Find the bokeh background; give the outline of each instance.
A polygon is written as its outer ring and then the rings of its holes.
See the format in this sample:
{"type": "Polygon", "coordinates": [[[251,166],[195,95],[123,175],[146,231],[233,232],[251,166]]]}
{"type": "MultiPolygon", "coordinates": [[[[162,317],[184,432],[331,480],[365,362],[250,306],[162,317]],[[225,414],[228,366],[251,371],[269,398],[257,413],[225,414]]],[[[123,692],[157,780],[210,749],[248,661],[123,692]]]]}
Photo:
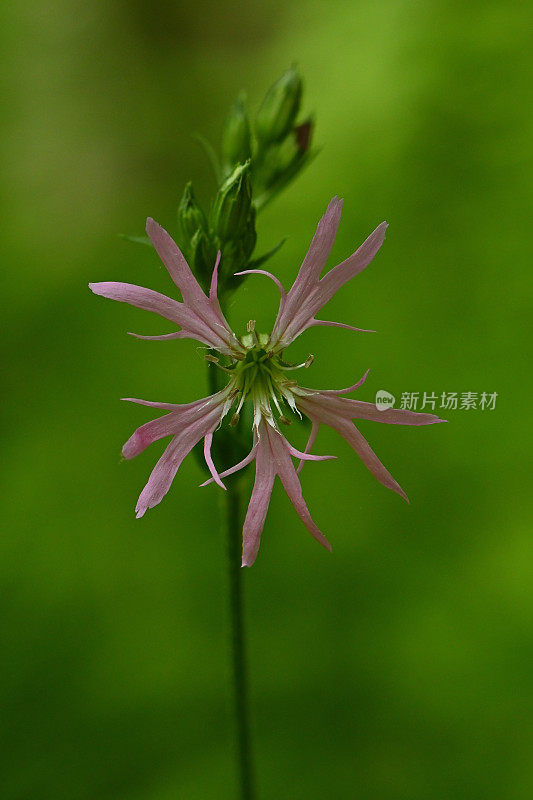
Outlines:
{"type": "MultiPolygon", "coordinates": [[[[227,108],[240,88],[247,91],[252,109],[283,70],[296,61],[306,79],[305,110],[316,114],[316,143],[324,148],[310,168],[259,219],[259,252],[290,236],[271,266],[289,285],[331,195],[345,197],[344,217],[330,264],[348,255],[384,217],[391,223],[386,242],[374,264],[333,299],[326,316],[379,330],[374,336],[329,329],[309,332],[293,346],[292,357],[317,356],[306,380],[313,386],[345,386],[372,368],[360,397],[372,401],[376,392],[498,392],[495,410],[449,411],[449,425],[407,430],[368,423],[360,428],[411,497],[411,507],[377,483],[334,432],[321,431],[316,451],[338,453],[339,460],[307,467],[301,477],[312,514],[333,543],[332,556],[315,545],[277,485],[257,562],[245,575],[257,777],[260,798],[393,800],[528,799],[533,795],[533,550],[525,455],[529,427],[525,329],[530,263],[531,120],[528,3],[414,0],[268,0],[246,2],[143,0],[22,0],[2,4],[2,84],[7,100],[0,121],[4,159],[2,204],[3,358],[0,708],[0,795],[7,800],[190,800],[235,798],[229,667],[225,544],[218,528],[217,489],[198,490],[200,467],[189,457],[165,502],[138,522],[133,507],[162,443],[127,464],[119,459],[122,442],[151,414],[118,401],[125,395],[185,403],[205,393],[205,367],[194,342],[143,343],[126,336],[125,331],[160,332],[156,317],[90,295],[87,281],[124,280],[169,292],[170,280],[152,251],[120,240],[117,233],[141,234],[147,214],[175,231],[175,208],[186,180],[192,179],[202,199],[215,189],[205,157],[191,135],[197,131],[217,142],[227,108]]],[[[258,277],[238,291],[230,316],[237,328],[254,316],[266,330],[276,310],[276,290],[258,277]]]]}

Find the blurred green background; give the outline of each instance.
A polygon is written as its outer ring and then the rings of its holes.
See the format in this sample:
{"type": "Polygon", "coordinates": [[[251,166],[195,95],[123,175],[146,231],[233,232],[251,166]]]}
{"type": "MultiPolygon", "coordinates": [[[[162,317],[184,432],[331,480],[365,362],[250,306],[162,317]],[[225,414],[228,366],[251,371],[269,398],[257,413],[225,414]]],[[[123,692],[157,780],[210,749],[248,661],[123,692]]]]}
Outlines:
{"type": "MultiPolygon", "coordinates": [[[[527,800],[533,795],[533,550],[524,462],[526,385],[525,331],[530,259],[531,116],[525,99],[531,86],[527,3],[341,0],[186,3],[132,0],[20,0],[2,4],[2,84],[7,101],[0,120],[3,151],[3,395],[1,582],[0,796],[9,800],[157,800],[235,797],[227,628],[226,546],[218,530],[217,488],[197,489],[202,472],[189,457],[164,502],[139,522],[133,517],[135,501],[163,445],[156,444],[132,462],[120,463],[120,446],[151,411],[119,402],[123,395],[185,403],[205,393],[205,366],[194,342],[136,342],[125,331],[158,332],[171,329],[146,313],[91,296],[87,281],[123,280],[171,293],[171,282],[152,251],[119,240],[117,232],[141,234],[147,214],[175,231],[175,207],[189,178],[205,200],[215,190],[208,166],[191,133],[198,131],[217,142],[227,107],[243,87],[254,109],[270,84],[294,61],[306,79],[305,110],[317,114],[316,142],[324,148],[310,168],[259,218],[259,253],[290,236],[270,267],[290,286],[321,213],[334,193],[345,197],[343,220],[330,264],[350,254],[384,217],[391,223],[386,242],[372,266],[339,293],[323,315],[380,331],[371,336],[330,329],[312,330],[293,345],[291,357],[317,356],[305,379],[314,387],[346,386],[372,368],[360,398],[372,401],[376,391],[498,392],[495,410],[449,411],[450,425],[408,430],[368,423],[360,428],[411,498],[411,507],[377,483],[335,432],[321,431],[316,451],[338,453],[339,460],[306,467],[301,479],[311,512],[333,544],[332,556],[313,542],[278,484],[274,492],[257,564],[245,573],[257,775],[261,798],[395,800],[504,798],[527,800]]],[[[237,295],[229,316],[239,330],[252,315],[267,329],[277,308],[276,289],[261,278],[251,278],[237,295]]]]}

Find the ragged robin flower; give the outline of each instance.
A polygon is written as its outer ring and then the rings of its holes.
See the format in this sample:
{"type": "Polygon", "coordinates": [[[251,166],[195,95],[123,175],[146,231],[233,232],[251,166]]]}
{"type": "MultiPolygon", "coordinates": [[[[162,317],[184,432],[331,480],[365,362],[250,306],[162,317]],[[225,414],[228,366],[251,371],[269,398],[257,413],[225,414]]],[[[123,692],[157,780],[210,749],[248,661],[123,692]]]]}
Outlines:
{"type": "Polygon", "coordinates": [[[131,459],[160,438],[172,437],[140,495],[136,508],[137,518],[158,504],[166,494],[184,458],[203,438],[205,460],[212,477],[202,485],[213,482],[225,489],[223,479],[255,461],[255,480],[243,528],[243,567],[255,562],[276,474],[302,521],[314,537],[327,548],[332,548],[312,519],[303,496],[298,474],[305,461],[319,461],[334,457],[310,454],[320,424],[327,425],[337,430],[380,482],[407,499],[406,494],[379,460],[353,423],[353,419],[366,419],[389,424],[425,425],[443,421],[433,414],[391,409],[380,411],[373,404],[342,397],[360,388],[367,375],[347,389],[318,391],[300,386],[293,376],[296,370],[310,366],[311,357],[301,364],[289,364],[283,358],[284,349],[310,326],[329,325],[359,330],[348,324],[319,320],[315,316],[340,288],[369,264],[383,243],[387,223],[382,223],[350,257],[320,277],[332,247],[340,220],[342,201],[334,197],[320,222],[294,283],[288,293],[274,275],[262,270],[246,271],[266,275],[276,283],[281,295],[278,313],[271,334],[256,333],[253,321],[248,324],[246,333],[239,337],[234,334],[223,314],[217,296],[218,258],[214,266],[209,295],[204,293],[178,247],[167,232],[151,219],[147,221],[147,233],[182,296],[182,303],[151,290],[129,284],[112,282],[89,284],[93,293],[155,312],[179,326],[180,330],[157,336],[138,336],[144,339],[195,339],[219,354],[205,356],[224,371],[228,379],[224,388],[208,397],[183,405],[126,399],[169,412],[139,427],[123,447],[124,458],[131,459]],[[253,443],[250,453],[236,465],[219,473],[211,455],[213,436],[221,425],[235,426],[246,402],[253,406],[253,443]],[[308,417],[313,425],[304,452],[295,449],[279,429],[295,415],[308,417]]]}

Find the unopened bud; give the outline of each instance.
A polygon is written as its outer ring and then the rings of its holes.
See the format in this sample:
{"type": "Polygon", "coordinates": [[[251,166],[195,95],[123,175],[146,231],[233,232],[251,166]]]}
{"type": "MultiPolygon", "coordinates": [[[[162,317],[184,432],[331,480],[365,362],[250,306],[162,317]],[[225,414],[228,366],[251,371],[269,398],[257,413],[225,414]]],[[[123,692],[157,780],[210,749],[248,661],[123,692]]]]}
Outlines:
{"type": "Polygon", "coordinates": [[[189,264],[205,289],[210,281],[216,257],[216,248],[210,240],[205,232],[201,230],[197,230],[192,238],[188,248],[189,264]]]}
{"type": "Polygon", "coordinates": [[[178,221],[182,242],[186,248],[190,243],[194,235],[198,231],[205,231],[207,226],[205,216],[202,210],[196,201],[191,183],[189,182],[186,186],[182,197],[178,207],[178,221]]]}
{"type": "Polygon", "coordinates": [[[240,96],[235,102],[226,120],[223,130],[221,147],[223,160],[229,171],[234,165],[246,162],[251,156],[251,138],[250,125],[243,96],[240,96]]]}
{"type": "Polygon", "coordinates": [[[280,142],[268,145],[264,150],[263,159],[257,171],[257,182],[268,189],[282,181],[286,180],[297,171],[298,164],[302,161],[304,154],[298,147],[295,136],[289,136],[280,142]]]}
{"type": "Polygon", "coordinates": [[[256,131],[258,139],[264,142],[275,142],[285,137],[292,127],[300,107],[302,92],[302,81],[297,71],[291,66],[268,91],[257,114],[256,121],[256,131]]]}
{"type": "Polygon", "coordinates": [[[227,280],[235,286],[239,285],[240,279],[231,277],[236,272],[246,269],[256,244],[257,235],[255,229],[255,209],[253,204],[244,230],[239,238],[230,240],[222,245],[222,252],[223,254],[220,274],[223,280],[227,280]]]}
{"type": "Polygon", "coordinates": [[[257,236],[255,228],[255,207],[252,205],[244,230],[240,238],[230,241],[223,249],[225,263],[228,271],[233,272],[245,269],[256,245],[257,236]]]}
{"type": "Polygon", "coordinates": [[[219,189],[212,211],[212,217],[213,229],[222,242],[238,239],[246,228],[247,222],[250,214],[252,197],[252,190],[249,172],[249,161],[236,167],[219,189]]]}

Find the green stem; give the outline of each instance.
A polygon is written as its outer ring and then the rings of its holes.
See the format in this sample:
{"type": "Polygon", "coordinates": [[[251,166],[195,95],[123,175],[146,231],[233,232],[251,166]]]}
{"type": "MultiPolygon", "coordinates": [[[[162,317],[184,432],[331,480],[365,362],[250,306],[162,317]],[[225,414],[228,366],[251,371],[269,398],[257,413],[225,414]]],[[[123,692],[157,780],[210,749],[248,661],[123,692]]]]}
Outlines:
{"type": "Polygon", "coordinates": [[[234,706],[236,722],[237,745],[240,785],[240,800],[253,800],[254,795],[249,723],[247,675],[243,604],[243,570],[241,566],[241,533],[242,529],[241,510],[241,492],[238,478],[227,481],[227,490],[224,494],[225,507],[224,512],[227,536],[231,624],[232,630],[232,660],[234,687],[234,706]]]}

